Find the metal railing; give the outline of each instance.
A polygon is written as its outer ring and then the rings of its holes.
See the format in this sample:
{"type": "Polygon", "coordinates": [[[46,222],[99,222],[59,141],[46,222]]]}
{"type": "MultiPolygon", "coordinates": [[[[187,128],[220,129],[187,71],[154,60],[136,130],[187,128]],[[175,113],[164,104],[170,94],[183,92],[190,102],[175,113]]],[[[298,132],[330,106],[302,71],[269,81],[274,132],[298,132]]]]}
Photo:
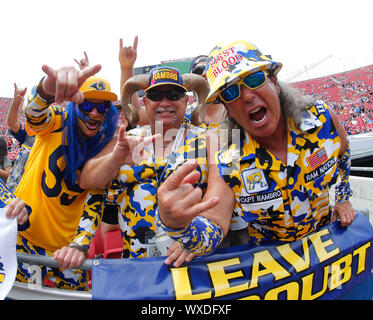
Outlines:
{"type": "Polygon", "coordinates": [[[350,170],[353,171],[362,171],[369,172],[373,172],[373,168],[371,167],[351,167],[350,170]]]}
{"type": "MultiPolygon", "coordinates": [[[[13,286],[6,299],[27,300],[92,300],[92,291],[80,291],[64,289],[51,288],[31,283],[23,283],[15,281],[13,286]]],[[[58,262],[53,257],[28,254],[24,253],[17,253],[17,261],[20,262],[27,263],[30,265],[41,265],[54,268],[58,268],[58,262]]],[[[92,270],[92,265],[95,260],[93,259],[88,259],[77,269],[86,270],[92,270]]]]}
{"type": "MultiPolygon", "coordinates": [[[[59,262],[52,257],[48,256],[35,255],[23,253],[18,253],[17,251],[17,258],[18,262],[29,263],[27,264],[36,265],[41,265],[54,268],[58,268],[59,267],[58,263],[59,262]]],[[[86,259],[84,262],[78,269],[85,270],[91,270],[92,268],[93,259],[86,259]]]]}

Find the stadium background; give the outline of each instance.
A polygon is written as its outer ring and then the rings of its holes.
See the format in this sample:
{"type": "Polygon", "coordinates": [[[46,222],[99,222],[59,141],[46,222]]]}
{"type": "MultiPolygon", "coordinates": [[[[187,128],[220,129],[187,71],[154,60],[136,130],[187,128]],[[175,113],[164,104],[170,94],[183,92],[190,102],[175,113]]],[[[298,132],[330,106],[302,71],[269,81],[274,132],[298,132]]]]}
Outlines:
{"type": "MultiPolygon", "coordinates": [[[[348,135],[351,135],[373,131],[373,64],[353,69],[345,70],[341,72],[299,81],[293,81],[296,79],[307,78],[313,69],[333,58],[329,55],[312,64],[299,69],[291,74],[286,75],[287,79],[279,79],[288,83],[304,92],[324,101],[335,110],[340,120],[344,126],[348,135]]],[[[7,112],[12,101],[11,97],[0,97],[0,134],[6,138],[8,143],[8,155],[11,160],[14,160],[18,152],[19,146],[15,139],[8,133],[8,127],[6,123],[7,112]]],[[[163,61],[156,65],[151,65],[134,68],[135,74],[139,74],[148,73],[150,69],[156,66],[168,66],[177,68],[183,73],[189,72],[191,62],[193,58],[187,58],[163,61]]],[[[22,112],[20,110],[19,117],[24,120],[22,112]]],[[[140,92],[139,94],[140,98],[144,94],[140,92]]]]}

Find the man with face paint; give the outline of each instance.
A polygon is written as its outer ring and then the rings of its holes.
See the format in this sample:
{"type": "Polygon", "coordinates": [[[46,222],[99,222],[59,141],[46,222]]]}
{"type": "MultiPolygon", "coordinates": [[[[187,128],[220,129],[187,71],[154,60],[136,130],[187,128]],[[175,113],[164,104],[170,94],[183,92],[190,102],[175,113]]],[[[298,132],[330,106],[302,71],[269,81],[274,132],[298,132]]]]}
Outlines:
{"type": "MultiPolygon", "coordinates": [[[[102,191],[88,191],[79,187],[79,179],[80,171],[85,161],[99,152],[113,136],[117,127],[118,112],[113,102],[117,100],[117,95],[111,91],[109,82],[93,75],[102,68],[99,64],[79,71],[72,67],[66,67],[56,70],[46,66],[42,66],[46,76],[34,87],[24,110],[27,122],[25,130],[36,135],[35,142],[26,165],[24,174],[15,191],[16,195],[32,208],[30,216],[30,226],[27,230],[18,232],[17,251],[30,254],[53,256],[59,261],[60,269],[41,266],[42,279],[56,287],[65,289],[88,290],[87,272],[70,268],[80,265],[88,251],[90,241],[99,222],[102,209],[102,191]],[[65,108],[51,103],[70,101],[65,108]]],[[[28,282],[31,276],[31,270],[26,263],[18,263],[17,281],[28,282]]]]}

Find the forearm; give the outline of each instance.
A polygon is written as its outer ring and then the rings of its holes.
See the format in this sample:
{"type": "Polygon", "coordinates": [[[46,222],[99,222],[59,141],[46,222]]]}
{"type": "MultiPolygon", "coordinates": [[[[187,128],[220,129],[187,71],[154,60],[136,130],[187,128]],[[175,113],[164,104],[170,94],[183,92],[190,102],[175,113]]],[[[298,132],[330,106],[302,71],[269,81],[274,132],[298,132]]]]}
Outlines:
{"type": "Polygon", "coordinates": [[[88,250],[91,242],[93,238],[101,220],[104,207],[104,194],[103,190],[96,190],[88,192],[84,206],[83,213],[76,234],[72,242],[81,246],[82,246],[88,250]]]}
{"type": "MultiPolygon", "coordinates": [[[[123,66],[121,66],[121,74],[120,85],[120,89],[121,91],[124,85],[127,80],[134,76],[133,68],[132,67],[130,68],[123,66]]],[[[136,109],[140,109],[140,103],[138,98],[137,93],[134,93],[132,97],[132,103],[136,109]]]]}
{"type": "Polygon", "coordinates": [[[53,101],[52,101],[50,96],[46,95],[41,88],[40,82],[38,86],[33,87],[32,92],[28,99],[27,103],[23,110],[30,128],[36,132],[44,128],[49,121],[51,116],[50,112],[49,107],[53,101]]]}
{"type": "Polygon", "coordinates": [[[338,156],[337,162],[337,166],[340,176],[340,183],[336,185],[335,190],[335,201],[340,203],[349,201],[349,199],[352,195],[353,192],[352,192],[349,181],[350,170],[351,162],[350,157],[351,157],[349,148],[347,148],[343,153],[338,156]]]}
{"type": "Polygon", "coordinates": [[[170,228],[162,222],[162,215],[166,222],[172,220],[166,217],[164,212],[157,216],[157,226],[166,231],[169,236],[179,243],[180,247],[198,256],[207,254],[212,252],[217,248],[224,237],[228,232],[231,219],[235,203],[235,199],[232,191],[225,183],[217,171],[216,166],[213,169],[210,165],[209,174],[209,182],[207,191],[202,201],[206,203],[215,198],[219,199],[218,204],[212,207],[202,211],[188,223],[177,230],[170,228]]]}
{"type": "Polygon", "coordinates": [[[20,124],[18,115],[19,107],[22,101],[22,99],[18,97],[17,97],[13,99],[13,100],[7,114],[7,124],[10,129],[16,134],[17,134],[20,128],[20,124]]]}
{"type": "Polygon", "coordinates": [[[95,158],[88,160],[84,166],[80,177],[79,184],[82,189],[104,188],[116,177],[118,172],[121,165],[113,160],[112,153],[110,153],[103,156],[95,158]]]}

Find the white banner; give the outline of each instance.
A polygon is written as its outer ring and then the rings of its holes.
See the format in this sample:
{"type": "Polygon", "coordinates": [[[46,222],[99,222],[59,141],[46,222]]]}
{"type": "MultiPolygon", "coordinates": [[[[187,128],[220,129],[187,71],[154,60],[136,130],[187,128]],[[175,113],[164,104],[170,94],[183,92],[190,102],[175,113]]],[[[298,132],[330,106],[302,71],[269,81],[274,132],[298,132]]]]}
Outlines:
{"type": "Polygon", "coordinates": [[[17,235],[17,219],[10,219],[6,218],[5,214],[6,208],[0,208],[0,300],[5,299],[12,287],[16,277],[17,269],[16,247],[17,235]]]}

